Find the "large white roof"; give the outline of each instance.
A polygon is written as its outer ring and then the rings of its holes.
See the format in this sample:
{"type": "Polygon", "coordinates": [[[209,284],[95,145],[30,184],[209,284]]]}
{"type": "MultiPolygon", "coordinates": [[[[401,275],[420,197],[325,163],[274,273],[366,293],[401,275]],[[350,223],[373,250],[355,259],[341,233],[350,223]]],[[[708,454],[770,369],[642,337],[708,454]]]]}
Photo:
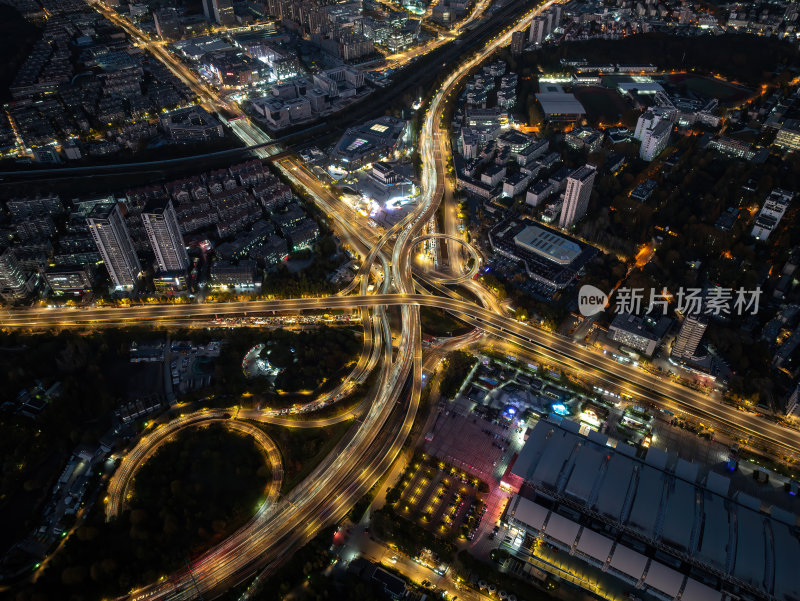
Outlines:
{"type": "Polygon", "coordinates": [[[645,579],[645,583],[650,586],[673,597],[675,597],[679,591],[684,580],[684,576],[675,570],[653,560],[649,568],[645,579]]]}
{"type": "Polygon", "coordinates": [[[575,260],[582,252],[579,245],[555,233],[536,226],[527,226],[514,237],[515,244],[527,250],[559,264],[568,264],[575,260]]]}
{"type": "Polygon", "coordinates": [[[615,550],[610,563],[611,567],[638,580],[642,575],[648,560],[647,557],[625,546],[618,544],[615,550]]]}
{"type": "Polygon", "coordinates": [[[525,498],[517,496],[518,501],[513,516],[515,520],[522,523],[535,530],[541,530],[549,511],[548,509],[525,498]]]}
{"type": "Polygon", "coordinates": [[[586,112],[583,106],[572,93],[546,92],[536,94],[537,99],[541,105],[545,116],[564,114],[569,115],[585,115],[586,112]]]}
{"type": "Polygon", "coordinates": [[[613,545],[612,540],[587,528],[584,528],[577,546],[578,550],[587,555],[602,562],[606,561],[613,545]]]}
{"type": "Polygon", "coordinates": [[[546,534],[551,537],[569,546],[573,544],[580,529],[580,525],[573,521],[556,513],[551,513],[546,529],[546,534]]]}
{"type": "Polygon", "coordinates": [[[720,601],[722,597],[722,593],[714,589],[691,578],[688,578],[681,599],[683,601],[720,601]]]}

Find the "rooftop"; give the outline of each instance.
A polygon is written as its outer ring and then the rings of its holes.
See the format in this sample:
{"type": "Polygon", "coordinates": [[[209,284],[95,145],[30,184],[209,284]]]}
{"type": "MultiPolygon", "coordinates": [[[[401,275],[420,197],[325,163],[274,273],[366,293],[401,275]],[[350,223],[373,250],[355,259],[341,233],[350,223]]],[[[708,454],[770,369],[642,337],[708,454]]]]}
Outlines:
{"type": "Polygon", "coordinates": [[[560,86],[550,84],[542,86],[543,91],[535,95],[541,105],[546,118],[552,115],[585,115],[586,112],[583,106],[573,94],[564,92],[560,86]]]}
{"type": "Polygon", "coordinates": [[[569,264],[579,256],[581,252],[580,246],[558,235],[537,226],[528,226],[513,238],[517,245],[557,263],[563,265],[569,264]]]}
{"type": "Polygon", "coordinates": [[[658,319],[648,316],[641,317],[627,313],[619,313],[615,317],[609,327],[632,333],[647,338],[651,340],[660,341],[666,333],[673,322],[668,317],[662,317],[658,319]]]}
{"type": "Polygon", "coordinates": [[[605,521],[607,532],[620,531],[620,537],[610,558],[610,567],[651,587],[674,598],[682,584],[690,599],[719,599],[721,594],[694,580],[704,573],[721,577],[725,587],[744,586],[759,596],[794,601],[799,597],[800,587],[791,559],[800,551],[800,542],[796,534],[798,516],[733,488],[730,479],[705,466],[691,463],[654,447],[642,458],[635,457],[633,448],[613,441],[596,431],[583,434],[578,424],[552,416],[536,425],[513,467],[512,473],[526,481],[532,492],[510,505],[509,516],[540,531],[570,548],[579,534],[576,526],[584,524],[577,550],[604,562],[608,556],[609,543],[595,531],[583,544],[591,523],[596,528],[605,521]],[[682,572],[660,563],[671,558],[692,568],[682,572]],[[655,549],[660,561],[653,560],[643,544],[655,549]],[[536,507],[539,496],[547,500],[547,506],[536,507]]]}

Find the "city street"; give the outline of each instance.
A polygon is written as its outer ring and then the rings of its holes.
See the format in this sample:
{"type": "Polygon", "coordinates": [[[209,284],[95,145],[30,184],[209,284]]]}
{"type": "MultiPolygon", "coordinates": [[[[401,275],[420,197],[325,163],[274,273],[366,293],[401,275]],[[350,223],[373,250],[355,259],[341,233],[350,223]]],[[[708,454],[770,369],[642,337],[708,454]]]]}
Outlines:
{"type": "MultiPolygon", "coordinates": [[[[526,12],[452,65],[432,94],[417,140],[421,169],[419,202],[392,226],[381,227],[347,203],[296,156],[285,156],[283,148],[246,116],[240,106],[217,91],[161,44],[102,1],[91,4],[186,84],[247,146],[260,146],[252,156],[272,163],[282,176],[316,205],[338,237],[361,261],[354,279],[333,295],[239,301],[108,306],[0,308],[0,322],[5,330],[31,331],[224,322],[270,318],[281,315],[344,310],[361,316],[364,346],[352,370],[332,391],[290,408],[214,408],[188,412],[162,423],[155,420],[125,450],[108,485],[104,514],[109,521],[123,512],[137,470],[180,430],[216,423],[254,438],[267,459],[272,472],[264,501],[248,523],[176,572],[118,599],[129,601],[183,600],[215,597],[234,586],[270,574],[290,560],[292,554],[329,525],[342,523],[352,507],[380,481],[385,484],[369,510],[382,506],[387,487],[395,485],[411,458],[417,438],[431,436],[422,448],[433,456],[426,472],[412,475],[415,490],[403,491],[406,504],[455,538],[465,528],[458,546],[485,561],[497,546],[514,544],[510,532],[494,530],[511,496],[497,483],[524,442],[525,430],[476,418],[461,406],[439,400],[437,380],[430,398],[422,391],[447,352],[489,341],[497,352],[519,355],[580,376],[582,383],[632,398],[643,405],[696,418],[734,440],[741,439],[780,458],[800,459],[800,432],[724,404],[719,391],[698,390],[583,344],[580,337],[564,336],[513,318],[498,296],[475,279],[485,258],[463,230],[449,165],[454,153],[445,117],[468,77],[495,53],[510,44],[514,33],[527,31],[535,17],[558,1],[549,0],[526,12]],[[315,428],[345,422],[352,424],[344,437],[295,489],[280,493],[284,475],[280,449],[257,424],[315,428]],[[463,336],[423,341],[421,308],[447,312],[472,327],[463,336]],[[335,405],[369,384],[361,404],[318,419],[313,412],[335,405]],[[485,494],[486,512],[470,541],[475,522],[461,495],[476,507],[485,494]],[[471,474],[458,476],[464,488],[457,492],[444,482],[451,467],[471,474]],[[415,262],[423,242],[431,250],[432,261],[415,262]],[[460,286],[471,293],[468,301],[446,286],[460,286]],[[480,489],[477,476],[490,486],[480,489]]],[[[451,599],[478,601],[494,598],[466,586],[449,570],[442,572],[407,557],[371,536],[363,522],[353,525],[338,554],[345,565],[360,556],[397,571],[417,585],[424,583],[451,599]]],[[[530,571],[543,569],[602,597],[622,601],[629,590],[569,555],[542,547],[530,556],[530,571]]],[[[466,20],[429,43],[386,58],[395,68],[453,42],[492,13],[491,0],[478,0],[466,20]]],[[[702,459],[721,459],[724,447],[713,451],[687,443],[687,453],[702,459]]],[[[657,433],[674,444],[684,436],[659,423],[657,433]]],[[[168,397],[177,395],[164,365],[168,397]]]]}

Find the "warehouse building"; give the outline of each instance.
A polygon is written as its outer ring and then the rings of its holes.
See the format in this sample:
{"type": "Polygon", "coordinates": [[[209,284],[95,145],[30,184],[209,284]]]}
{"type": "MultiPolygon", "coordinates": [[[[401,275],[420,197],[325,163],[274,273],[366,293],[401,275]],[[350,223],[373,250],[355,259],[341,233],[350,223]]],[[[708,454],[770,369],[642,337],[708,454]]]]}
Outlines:
{"type": "Polygon", "coordinates": [[[795,575],[795,559],[800,551],[796,514],[734,489],[729,478],[703,465],[690,462],[651,446],[641,459],[630,445],[616,443],[601,433],[586,430],[579,424],[553,416],[536,424],[511,471],[524,484],[509,503],[502,521],[511,529],[507,550],[541,568],[549,569],[547,562],[537,550],[537,542],[590,566],[605,579],[609,575],[631,588],[630,595],[645,594],[664,601],[721,601],[727,599],[768,599],[778,601],[793,601],[800,598],[800,580],[795,575]]]}

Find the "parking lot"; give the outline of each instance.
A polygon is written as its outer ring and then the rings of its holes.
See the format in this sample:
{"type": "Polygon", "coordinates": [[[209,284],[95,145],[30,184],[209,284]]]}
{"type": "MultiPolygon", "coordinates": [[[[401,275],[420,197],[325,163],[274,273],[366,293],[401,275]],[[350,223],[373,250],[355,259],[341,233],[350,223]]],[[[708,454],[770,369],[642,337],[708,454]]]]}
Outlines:
{"type": "MultiPolygon", "coordinates": [[[[520,267],[518,263],[505,257],[495,254],[489,249],[485,249],[490,258],[487,264],[487,269],[492,272],[498,274],[503,278],[510,280],[519,273],[520,267]]],[[[531,278],[518,286],[521,290],[541,300],[550,300],[556,292],[554,288],[531,278]]]]}
{"type": "Polygon", "coordinates": [[[480,499],[486,495],[480,492],[481,481],[473,476],[446,463],[426,455],[414,459],[403,474],[398,486],[400,493],[400,499],[395,505],[395,511],[399,516],[416,521],[439,536],[472,540],[475,529],[480,525],[486,504],[480,499]]]}
{"type": "Polygon", "coordinates": [[[216,341],[210,342],[206,345],[198,345],[181,341],[177,341],[172,343],[166,357],[169,362],[169,369],[170,375],[168,381],[171,385],[172,394],[180,394],[210,386],[214,370],[214,360],[219,357],[222,342],[216,341]]]}
{"type": "Polygon", "coordinates": [[[519,426],[515,420],[486,419],[471,410],[471,403],[463,398],[448,404],[448,409],[438,417],[430,440],[426,441],[425,448],[430,454],[489,482],[496,482],[504,472],[508,462],[521,445],[519,426]]]}

